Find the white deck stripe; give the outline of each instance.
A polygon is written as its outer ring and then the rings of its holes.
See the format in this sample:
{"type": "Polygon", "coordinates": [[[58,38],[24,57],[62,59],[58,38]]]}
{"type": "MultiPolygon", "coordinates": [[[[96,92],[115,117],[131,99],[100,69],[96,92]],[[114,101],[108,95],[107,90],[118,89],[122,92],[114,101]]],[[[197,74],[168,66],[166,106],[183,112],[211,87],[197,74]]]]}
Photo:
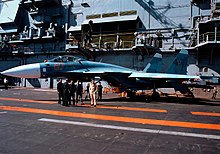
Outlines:
{"type": "Polygon", "coordinates": [[[37,120],[41,121],[57,123],[68,124],[84,126],[94,127],[101,128],[113,129],[120,130],[132,131],[137,132],[150,133],[159,134],[174,135],[178,136],[193,137],[201,138],[214,139],[220,140],[220,135],[210,135],[206,134],[188,133],[184,132],[168,131],[159,130],[149,129],[138,128],[128,127],[118,126],[110,125],[96,124],[81,122],[74,121],[70,121],[54,119],[52,119],[42,118],[37,120]]]}

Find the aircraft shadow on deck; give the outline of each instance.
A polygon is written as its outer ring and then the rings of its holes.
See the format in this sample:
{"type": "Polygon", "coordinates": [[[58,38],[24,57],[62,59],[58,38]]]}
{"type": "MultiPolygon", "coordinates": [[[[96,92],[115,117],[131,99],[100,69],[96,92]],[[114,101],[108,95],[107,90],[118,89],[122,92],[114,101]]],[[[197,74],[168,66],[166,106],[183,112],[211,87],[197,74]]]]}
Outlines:
{"type": "Polygon", "coordinates": [[[152,98],[146,99],[146,97],[136,97],[134,98],[116,98],[104,99],[100,101],[100,103],[105,102],[136,102],[149,103],[153,104],[154,103],[167,103],[184,104],[201,105],[216,106],[220,106],[220,100],[216,99],[217,100],[212,100],[200,98],[191,98],[183,97],[185,98],[169,97],[163,97],[155,99],[152,98]]]}
{"type": "Polygon", "coordinates": [[[33,86],[35,88],[41,88],[41,85],[39,80],[37,79],[32,79],[28,78],[27,80],[31,86],[33,86]]]}
{"type": "MultiPolygon", "coordinates": [[[[153,104],[154,103],[167,103],[180,104],[197,105],[217,106],[220,106],[220,100],[218,99],[214,100],[201,98],[191,98],[185,97],[181,98],[175,97],[162,97],[154,99],[152,98],[146,99],[146,97],[142,97],[138,96],[140,97],[129,98],[121,97],[109,98],[105,98],[101,100],[97,100],[97,104],[101,105],[105,105],[105,102],[114,102],[112,103],[128,102],[133,103],[131,102],[149,103],[153,104]]],[[[58,102],[58,100],[56,99],[50,100],[52,99],[48,99],[46,100],[36,100],[39,101],[49,101],[58,102]]],[[[90,100],[84,100],[83,102],[86,104],[90,104],[90,100]]],[[[77,106],[80,107],[87,107],[85,106],[77,106]]],[[[78,104],[80,105],[81,103],[79,102],[78,104]]]]}

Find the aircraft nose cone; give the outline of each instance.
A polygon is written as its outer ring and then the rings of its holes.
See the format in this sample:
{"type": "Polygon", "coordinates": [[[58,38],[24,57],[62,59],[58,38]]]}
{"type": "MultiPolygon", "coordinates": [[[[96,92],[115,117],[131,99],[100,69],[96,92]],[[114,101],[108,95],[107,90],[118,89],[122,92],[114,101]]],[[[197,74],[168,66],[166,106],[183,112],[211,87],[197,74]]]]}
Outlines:
{"type": "Polygon", "coordinates": [[[41,75],[40,70],[40,64],[38,63],[34,64],[32,64],[24,65],[16,67],[6,70],[0,73],[7,76],[8,76],[20,78],[40,78],[41,75]]]}

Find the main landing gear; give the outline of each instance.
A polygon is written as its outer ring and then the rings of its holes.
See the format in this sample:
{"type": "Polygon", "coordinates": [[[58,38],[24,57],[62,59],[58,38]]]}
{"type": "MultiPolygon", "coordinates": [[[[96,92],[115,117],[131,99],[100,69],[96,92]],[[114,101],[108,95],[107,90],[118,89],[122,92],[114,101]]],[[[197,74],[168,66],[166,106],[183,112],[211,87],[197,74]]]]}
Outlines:
{"type": "Polygon", "coordinates": [[[160,96],[159,92],[155,91],[157,90],[155,89],[154,88],[151,96],[153,99],[158,98],[160,98],[160,96]]]}

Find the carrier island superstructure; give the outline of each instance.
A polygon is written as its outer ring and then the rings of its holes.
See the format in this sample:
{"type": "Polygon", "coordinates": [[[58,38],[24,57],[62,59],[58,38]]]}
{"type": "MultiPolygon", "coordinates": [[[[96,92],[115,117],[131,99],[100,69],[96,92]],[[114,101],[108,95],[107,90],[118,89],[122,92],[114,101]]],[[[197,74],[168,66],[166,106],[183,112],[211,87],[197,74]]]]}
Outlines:
{"type": "MultiPolygon", "coordinates": [[[[220,42],[220,0],[107,0],[103,1],[99,0],[0,0],[0,71],[16,66],[50,59],[58,55],[77,55],[93,61],[99,61],[116,64],[141,71],[146,65],[150,58],[157,52],[163,53],[163,72],[179,51],[182,48],[188,49],[190,56],[188,71],[189,74],[194,75],[198,74],[207,75],[218,76],[220,72],[220,54],[218,50],[220,42]]],[[[40,87],[51,87],[55,84],[53,79],[43,80],[28,80],[22,79],[21,85],[27,86],[30,85],[40,87]]]]}

